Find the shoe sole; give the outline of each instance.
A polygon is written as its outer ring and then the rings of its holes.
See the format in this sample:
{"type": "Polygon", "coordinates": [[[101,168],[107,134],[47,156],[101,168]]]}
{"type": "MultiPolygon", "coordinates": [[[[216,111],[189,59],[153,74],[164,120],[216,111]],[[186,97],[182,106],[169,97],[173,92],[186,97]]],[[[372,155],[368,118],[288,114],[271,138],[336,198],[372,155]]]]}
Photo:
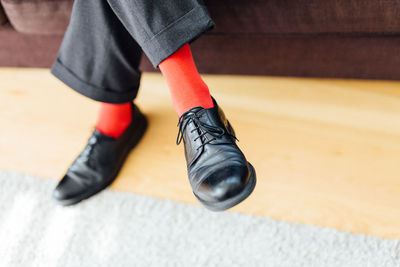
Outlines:
{"type": "Polygon", "coordinates": [[[127,148],[124,152],[124,154],[118,166],[117,167],[115,173],[111,177],[108,182],[97,187],[93,187],[91,191],[86,191],[85,193],[73,198],[67,199],[54,199],[57,203],[63,206],[68,206],[76,204],[83,200],[87,199],[103,190],[112,184],[117,177],[126,159],[130,152],[139,142],[142,138],[148,126],[148,122],[145,116],[141,113],[142,117],[141,125],[138,125],[138,127],[141,127],[141,131],[137,135],[136,137],[132,139],[127,148]]]}
{"type": "Polygon", "coordinates": [[[254,167],[248,162],[250,170],[250,176],[248,184],[246,186],[241,193],[229,199],[219,202],[210,202],[204,201],[201,199],[195,194],[196,198],[208,209],[212,211],[223,211],[233,207],[245,200],[253,191],[256,185],[256,173],[254,167]]]}

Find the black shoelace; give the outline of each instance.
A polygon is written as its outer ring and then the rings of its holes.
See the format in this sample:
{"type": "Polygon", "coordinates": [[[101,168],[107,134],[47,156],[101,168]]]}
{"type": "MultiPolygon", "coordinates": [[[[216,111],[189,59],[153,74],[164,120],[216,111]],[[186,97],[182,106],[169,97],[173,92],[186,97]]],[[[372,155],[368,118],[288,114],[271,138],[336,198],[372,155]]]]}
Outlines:
{"type": "Polygon", "coordinates": [[[87,145],[79,157],[79,161],[87,163],[90,167],[94,168],[95,164],[92,162],[93,158],[96,158],[98,153],[99,153],[98,149],[100,148],[99,144],[101,141],[101,140],[98,136],[92,135],[89,139],[87,145]]]}
{"type": "Polygon", "coordinates": [[[235,136],[230,134],[226,132],[224,128],[207,124],[200,120],[202,114],[198,114],[201,110],[194,112],[190,110],[181,115],[178,122],[179,129],[177,138],[176,143],[178,145],[182,142],[183,138],[184,132],[188,124],[192,121],[195,125],[195,129],[192,129],[191,132],[197,131],[201,134],[192,141],[195,141],[200,138],[207,134],[213,136],[213,138],[202,142],[202,144],[195,149],[197,150],[209,143],[221,137],[226,134],[227,134],[237,140],[235,136]]]}

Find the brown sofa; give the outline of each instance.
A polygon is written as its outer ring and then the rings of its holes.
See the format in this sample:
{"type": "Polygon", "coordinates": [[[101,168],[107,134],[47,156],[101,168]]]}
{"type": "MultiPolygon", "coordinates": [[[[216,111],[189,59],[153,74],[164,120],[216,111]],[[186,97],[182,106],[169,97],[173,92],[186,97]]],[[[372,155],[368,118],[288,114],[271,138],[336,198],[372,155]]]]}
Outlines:
{"type": "MultiPolygon", "coordinates": [[[[217,25],[215,29],[197,40],[192,46],[199,70],[204,73],[231,74],[330,77],[382,79],[400,80],[400,1],[394,0],[377,1],[373,0],[251,0],[228,0],[220,1],[204,0],[217,25]]],[[[71,8],[72,0],[0,0],[10,23],[0,26],[0,66],[35,67],[49,67],[53,62],[67,24],[71,8]]],[[[154,70],[145,57],[140,67],[146,71],[154,70]]],[[[0,24],[3,18],[0,14],[0,24]]]]}

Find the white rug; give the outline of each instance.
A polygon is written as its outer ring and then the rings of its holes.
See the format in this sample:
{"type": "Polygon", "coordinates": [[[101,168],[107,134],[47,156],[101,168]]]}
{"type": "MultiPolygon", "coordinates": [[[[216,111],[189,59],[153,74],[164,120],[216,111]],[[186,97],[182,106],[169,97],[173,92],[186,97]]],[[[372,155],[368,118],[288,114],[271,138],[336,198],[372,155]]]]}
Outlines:
{"type": "Polygon", "coordinates": [[[212,213],[199,206],[182,204],[175,202],[108,190],[74,207],[62,208],[50,201],[51,191],[56,184],[56,180],[49,180],[0,171],[0,267],[61,266],[81,267],[168,266],[270,266],[284,267],[309,266],[367,267],[400,266],[400,252],[399,241],[341,232],[337,230],[306,225],[289,223],[270,219],[228,212],[222,213],[212,213]]]}

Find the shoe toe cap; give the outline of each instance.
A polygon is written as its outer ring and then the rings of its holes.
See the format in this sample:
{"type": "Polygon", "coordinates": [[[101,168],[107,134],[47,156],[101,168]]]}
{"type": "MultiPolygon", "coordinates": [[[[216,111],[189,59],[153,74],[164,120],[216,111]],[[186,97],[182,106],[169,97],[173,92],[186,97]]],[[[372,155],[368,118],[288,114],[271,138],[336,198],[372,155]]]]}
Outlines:
{"type": "Polygon", "coordinates": [[[74,197],[82,192],[82,185],[78,183],[78,182],[71,178],[67,175],[66,174],[53,191],[52,196],[56,201],[65,201],[70,199],[74,197]]]}
{"type": "Polygon", "coordinates": [[[218,202],[226,200],[236,196],[241,193],[249,182],[250,172],[249,167],[240,165],[238,166],[231,166],[214,171],[203,180],[199,185],[195,193],[196,195],[204,201],[211,202],[218,202]]]}

